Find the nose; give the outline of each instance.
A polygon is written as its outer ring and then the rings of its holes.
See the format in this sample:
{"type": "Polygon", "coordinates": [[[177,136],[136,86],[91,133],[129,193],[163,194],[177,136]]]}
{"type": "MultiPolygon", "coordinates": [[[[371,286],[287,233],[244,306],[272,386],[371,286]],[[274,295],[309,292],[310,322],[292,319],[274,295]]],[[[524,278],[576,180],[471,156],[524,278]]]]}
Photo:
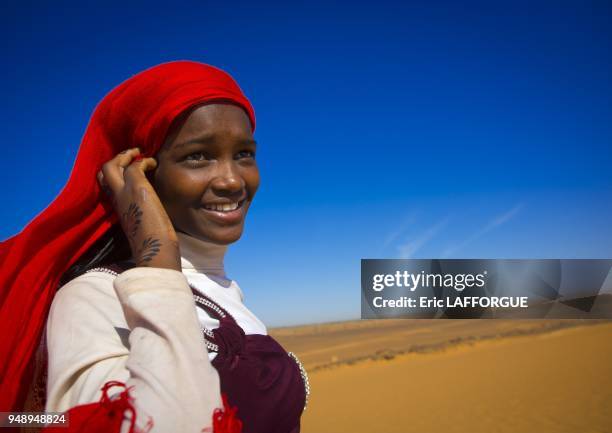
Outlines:
{"type": "Polygon", "coordinates": [[[211,182],[211,186],[215,193],[224,196],[240,195],[244,189],[245,185],[243,178],[241,177],[234,164],[228,161],[224,163],[220,163],[214,177],[211,182]]]}

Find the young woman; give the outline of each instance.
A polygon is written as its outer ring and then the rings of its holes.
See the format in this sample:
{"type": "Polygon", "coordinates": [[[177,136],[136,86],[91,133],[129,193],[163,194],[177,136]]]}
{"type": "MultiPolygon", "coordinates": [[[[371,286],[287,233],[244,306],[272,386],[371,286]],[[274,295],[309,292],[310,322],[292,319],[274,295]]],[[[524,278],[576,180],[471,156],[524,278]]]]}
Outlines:
{"type": "Polygon", "coordinates": [[[69,413],[70,429],[50,424],[44,431],[173,432],[232,431],[278,433],[298,433],[309,390],[306,374],[296,357],[267,335],[265,326],[244,306],[241,288],[224,274],[223,257],[229,244],[241,238],[245,217],[259,185],[254,136],[255,120],[252,107],[232,78],[221,70],[201,63],[181,61],[158,65],[131,78],[112,91],[96,108],[84,137],[69,182],[57,198],[19,234],[2,243],[0,250],[2,299],[1,322],[8,339],[2,342],[0,411],[43,410],[69,413]]]}

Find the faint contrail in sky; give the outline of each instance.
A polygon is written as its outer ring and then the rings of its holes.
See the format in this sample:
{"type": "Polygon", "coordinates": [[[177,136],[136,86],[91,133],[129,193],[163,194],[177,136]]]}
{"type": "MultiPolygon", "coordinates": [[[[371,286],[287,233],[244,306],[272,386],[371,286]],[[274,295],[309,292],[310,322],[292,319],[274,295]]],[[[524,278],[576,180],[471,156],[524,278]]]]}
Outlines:
{"type": "Polygon", "coordinates": [[[412,212],[405,217],[403,221],[396,230],[388,234],[388,235],[382,245],[381,249],[385,249],[398,238],[401,234],[405,232],[408,227],[412,224],[416,222],[416,212],[412,212]]]}
{"type": "Polygon", "coordinates": [[[407,242],[402,245],[398,246],[399,256],[404,259],[413,257],[413,255],[434,237],[447,225],[450,219],[451,218],[447,217],[434,225],[425,230],[420,236],[407,242]]]}
{"type": "Polygon", "coordinates": [[[479,230],[462,242],[457,245],[446,248],[441,255],[442,258],[448,257],[484,235],[494,229],[506,223],[518,214],[524,205],[519,203],[506,212],[497,216],[486,224],[479,230]]]}

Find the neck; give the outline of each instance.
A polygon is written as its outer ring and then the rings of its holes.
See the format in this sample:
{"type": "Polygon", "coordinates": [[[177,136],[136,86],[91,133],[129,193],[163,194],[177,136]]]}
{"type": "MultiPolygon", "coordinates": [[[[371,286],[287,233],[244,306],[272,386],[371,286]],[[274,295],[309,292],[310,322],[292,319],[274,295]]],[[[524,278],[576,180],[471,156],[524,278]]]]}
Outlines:
{"type": "Polygon", "coordinates": [[[177,231],[181,256],[181,265],[184,272],[197,272],[204,273],[210,277],[215,277],[215,280],[223,280],[227,281],[224,268],[224,257],[228,247],[227,245],[219,245],[208,241],[204,241],[182,232],[177,231]]]}

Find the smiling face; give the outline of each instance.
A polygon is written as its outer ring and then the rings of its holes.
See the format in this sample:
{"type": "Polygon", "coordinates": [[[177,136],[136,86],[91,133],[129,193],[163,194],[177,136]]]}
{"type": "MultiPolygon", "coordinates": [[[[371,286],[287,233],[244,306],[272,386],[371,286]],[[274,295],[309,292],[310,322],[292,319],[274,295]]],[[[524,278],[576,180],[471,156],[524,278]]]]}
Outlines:
{"type": "Polygon", "coordinates": [[[239,239],[243,230],[245,217],[259,185],[259,173],[255,158],[256,145],[252,135],[250,121],[243,109],[230,104],[211,104],[201,106],[190,112],[182,124],[180,120],[156,156],[158,166],[150,179],[176,230],[204,240],[220,244],[229,244],[239,239]]]}

